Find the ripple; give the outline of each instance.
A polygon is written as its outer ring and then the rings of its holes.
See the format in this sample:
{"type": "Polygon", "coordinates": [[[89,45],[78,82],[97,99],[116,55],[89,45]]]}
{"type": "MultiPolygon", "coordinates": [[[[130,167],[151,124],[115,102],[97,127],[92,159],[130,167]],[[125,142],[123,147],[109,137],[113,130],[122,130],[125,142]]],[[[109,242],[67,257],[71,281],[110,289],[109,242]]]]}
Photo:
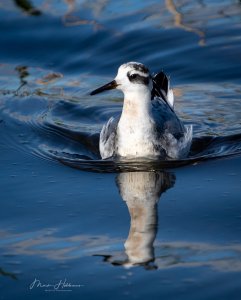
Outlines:
{"type": "Polygon", "coordinates": [[[163,161],[159,160],[127,160],[123,161],[113,160],[92,160],[89,158],[85,159],[76,157],[76,155],[71,155],[61,152],[52,152],[53,158],[68,166],[82,170],[100,172],[115,172],[138,171],[157,171],[165,169],[172,169],[209,160],[222,159],[229,157],[241,155],[241,135],[233,135],[235,136],[221,137],[213,138],[213,137],[194,139],[190,155],[187,159],[163,161]],[[202,145],[202,148],[197,147],[202,145]]]}
{"type": "MultiPolygon", "coordinates": [[[[99,152],[99,133],[104,123],[111,117],[120,113],[122,105],[122,96],[114,97],[103,95],[90,100],[88,95],[89,87],[73,83],[73,78],[65,78],[60,74],[47,70],[7,65],[1,66],[3,72],[12,76],[20,77],[21,80],[12,80],[12,87],[7,91],[3,89],[0,92],[2,96],[1,106],[2,110],[0,127],[1,131],[1,138],[5,145],[46,160],[57,161],[74,168],[97,172],[146,171],[181,167],[185,165],[194,164],[212,159],[218,159],[241,154],[240,116],[239,112],[240,98],[240,89],[238,85],[232,84],[194,84],[179,86],[174,91],[177,99],[176,104],[176,112],[186,124],[194,124],[194,137],[189,157],[181,160],[156,161],[150,160],[119,160],[115,159],[101,160],[99,152]]],[[[10,81],[8,75],[1,77],[2,83],[10,81]]],[[[86,82],[86,75],[82,76],[86,82]]]]}

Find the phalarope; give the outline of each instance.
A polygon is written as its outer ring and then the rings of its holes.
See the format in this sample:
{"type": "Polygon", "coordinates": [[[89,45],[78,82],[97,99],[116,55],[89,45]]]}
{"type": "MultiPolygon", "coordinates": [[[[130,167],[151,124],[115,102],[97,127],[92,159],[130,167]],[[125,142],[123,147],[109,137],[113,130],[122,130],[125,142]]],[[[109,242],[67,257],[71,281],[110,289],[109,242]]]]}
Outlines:
{"type": "Polygon", "coordinates": [[[177,116],[174,111],[174,97],[172,89],[169,86],[169,80],[165,74],[161,72],[151,76],[147,67],[140,63],[134,62],[130,62],[120,66],[117,75],[113,81],[91,92],[91,96],[107,90],[118,89],[124,93],[124,102],[121,115],[117,118],[111,117],[101,130],[99,146],[101,157],[104,159],[114,156],[128,158],[147,158],[154,159],[158,158],[165,159],[178,159],[185,158],[189,152],[192,139],[192,126],[183,125],[177,116]]]}

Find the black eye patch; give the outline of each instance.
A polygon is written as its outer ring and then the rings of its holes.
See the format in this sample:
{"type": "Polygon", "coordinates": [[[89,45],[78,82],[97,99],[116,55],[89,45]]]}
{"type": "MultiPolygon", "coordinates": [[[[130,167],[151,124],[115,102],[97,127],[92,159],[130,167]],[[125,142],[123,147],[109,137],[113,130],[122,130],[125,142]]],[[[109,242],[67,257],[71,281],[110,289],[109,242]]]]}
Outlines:
{"type": "Polygon", "coordinates": [[[148,77],[142,76],[141,75],[136,73],[130,74],[130,72],[128,72],[127,75],[129,79],[130,82],[140,84],[148,85],[149,83],[149,75],[148,77]]]}

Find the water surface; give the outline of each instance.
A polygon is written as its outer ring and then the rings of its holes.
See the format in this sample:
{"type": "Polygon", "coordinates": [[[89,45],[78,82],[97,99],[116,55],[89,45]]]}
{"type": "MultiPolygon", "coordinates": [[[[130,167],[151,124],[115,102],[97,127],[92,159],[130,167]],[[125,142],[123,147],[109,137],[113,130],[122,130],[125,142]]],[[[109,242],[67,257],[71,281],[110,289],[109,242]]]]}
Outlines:
{"type": "Polygon", "coordinates": [[[88,299],[146,299],[240,299],[241,253],[241,211],[240,192],[241,140],[240,96],[241,60],[240,56],[241,42],[241,6],[239,1],[136,1],[97,1],[93,4],[86,1],[0,1],[0,99],[1,231],[0,282],[2,299],[33,299],[68,297],[88,299]],[[98,149],[98,134],[108,118],[119,113],[122,107],[122,95],[117,91],[94,97],[88,96],[91,90],[113,79],[119,65],[131,60],[143,62],[154,72],[163,70],[170,76],[176,99],[175,109],[185,124],[193,124],[194,140],[189,158],[181,161],[154,161],[120,163],[112,160],[100,161],[98,149]],[[70,284],[65,292],[61,285],[57,291],[50,285],[59,283],[62,279],[70,284]],[[35,279],[42,283],[42,287],[33,284],[35,279]]]}

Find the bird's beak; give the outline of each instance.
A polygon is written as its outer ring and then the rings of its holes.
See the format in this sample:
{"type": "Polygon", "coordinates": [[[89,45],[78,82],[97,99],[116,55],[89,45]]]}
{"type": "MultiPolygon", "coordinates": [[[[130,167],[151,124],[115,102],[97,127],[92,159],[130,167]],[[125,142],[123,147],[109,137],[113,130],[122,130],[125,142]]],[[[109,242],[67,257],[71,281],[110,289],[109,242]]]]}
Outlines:
{"type": "Polygon", "coordinates": [[[94,95],[105,91],[108,90],[115,89],[118,85],[116,81],[114,80],[106,84],[101,87],[96,89],[90,93],[90,95],[94,95]]]}

